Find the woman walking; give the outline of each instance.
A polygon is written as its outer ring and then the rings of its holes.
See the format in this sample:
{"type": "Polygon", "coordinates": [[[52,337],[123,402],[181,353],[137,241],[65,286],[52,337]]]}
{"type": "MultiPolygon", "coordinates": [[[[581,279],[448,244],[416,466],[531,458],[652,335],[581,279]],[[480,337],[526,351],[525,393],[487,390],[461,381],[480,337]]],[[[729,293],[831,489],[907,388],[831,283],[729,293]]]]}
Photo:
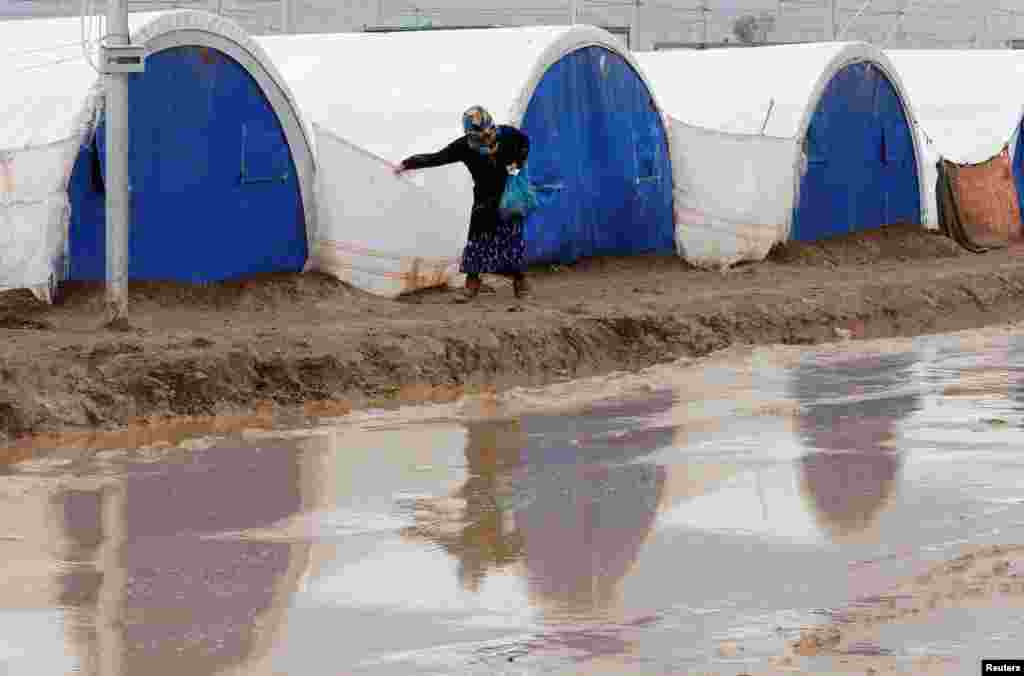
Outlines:
{"type": "Polygon", "coordinates": [[[467,276],[465,289],[455,302],[467,302],[475,298],[481,290],[481,272],[512,277],[516,298],[525,298],[529,292],[524,272],[525,248],[522,216],[503,216],[499,208],[507,178],[525,165],[529,152],[529,140],[526,134],[509,125],[495,125],[490,114],[480,106],[474,106],[463,114],[464,135],[437,153],[414,155],[401,162],[394,173],[440,166],[461,162],[466,165],[474,181],[474,199],[467,243],[459,270],[467,276]]]}

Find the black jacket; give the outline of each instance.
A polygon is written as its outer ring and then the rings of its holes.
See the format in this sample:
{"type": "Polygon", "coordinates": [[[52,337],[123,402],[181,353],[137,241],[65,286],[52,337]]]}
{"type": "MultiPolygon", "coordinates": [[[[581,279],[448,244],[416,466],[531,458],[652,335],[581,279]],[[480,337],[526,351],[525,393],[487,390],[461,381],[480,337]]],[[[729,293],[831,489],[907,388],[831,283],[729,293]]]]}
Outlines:
{"type": "Polygon", "coordinates": [[[437,153],[413,155],[403,162],[404,168],[414,170],[441,166],[458,162],[464,163],[470,172],[474,181],[474,208],[497,209],[507,181],[507,166],[516,162],[521,168],[526,162],[529,152],[529,140],[527,135],[514,127],[506,125],[497,125],[498,150],[493,157],[483,156],[471,148],[465,136],[459,138],[437,153]]]}

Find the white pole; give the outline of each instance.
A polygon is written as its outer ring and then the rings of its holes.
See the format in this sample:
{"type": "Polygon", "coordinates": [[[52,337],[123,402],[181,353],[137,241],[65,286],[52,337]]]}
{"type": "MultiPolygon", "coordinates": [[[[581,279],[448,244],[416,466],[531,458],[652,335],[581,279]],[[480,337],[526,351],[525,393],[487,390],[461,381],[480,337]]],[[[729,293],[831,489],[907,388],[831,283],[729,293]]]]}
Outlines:
{"type": "Polygon", "coordinates": [[[290,0],[281,0],[281,32],[286,34],[291,32],[290,0]]]}
{"type": "Polygon", "coordinates": [[[708,34],[707,13],[709,11],[706,0],[704,0],[701,5],[702,21],[703,25],[702,32],[702,47],[707,48],[708,34]]]}
{"type": "Polygon", "coordinates": [[[830,0],[831,10],[831,18],[830,35],[832,41],[836,41],[838,33],[837,24],[837,0],[830,0]]]}
{"type": "Polygon", "coordinates": [[[638,23],[639,19],[639,14],[640,0],[634,0],[632,9],[632,13],[630,25],[629,44],[629,49],[633,51],[639,51],[641,48],[639,44],[639,27],[638,23]]]}
{"type": "MultiPolygon", "coordinates": [[[[113,73],[105,76],[106,104],[106,147],[107,185],[105,201],[106,225],[106,297],[109,322],[124,316],[127,309],[127,258],[129,236],[130,206],[128,167],[129,134],[128,115],[128,73],[113,73]]],[[[129,33],[127,0],[108,0],[107,20],[110,45],[129,45],[129,33]]]]}
{"type": "Polygon", "coordinates": [[[575,25],[578,21],[578,11],[577,0],[569,0],[569,21],[570,25],[575,25]]]}

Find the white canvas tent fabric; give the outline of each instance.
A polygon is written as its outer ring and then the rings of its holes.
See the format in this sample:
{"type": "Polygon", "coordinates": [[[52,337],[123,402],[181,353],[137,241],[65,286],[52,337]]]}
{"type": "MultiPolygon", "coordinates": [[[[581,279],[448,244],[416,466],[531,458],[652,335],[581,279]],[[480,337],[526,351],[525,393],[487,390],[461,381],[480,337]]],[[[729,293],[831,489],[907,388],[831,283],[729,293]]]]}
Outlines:
{"type": "MultiPolygon", "coordinates": [[[[71,173],[80,147],[97,125],[103,94],[102,79],[83,56],[81,19],[75,18],[0,21],[2,87],[0,91],[0,289],[27,288],[48,301],[54,284],[62,278],[67,245],[70,208],[67,191],[71,173]]],[[[252,63],[243,65],[250,69],[259,67],[280,90],[281,97],[268,97],[281,117],[286,117],[280,107],[293,105],[285,83],[259,48],[236,23],[203,11],[129,14],[129,24],[134,44],[146,44],[178,33],[203,42],[203,36],[213,36],[237,47],[252,63]]],[[[297,161],[300,183],[312,183],[312,170],[297,161]]],[[[307,217],[315,211],[307,204],[307,217]]],[[[304,202],[311,190],[303,190],[304,202]]]]}
{"type": "MultiPolygon", "coordinates": [[[[38,295],[47,299],[63,252],[70,209],[67,197],[67,183],[80,145],[94,123],[101,95],[97,74],[86,61],[81,48],[81,25],[78,18],[0,21],[0,42],[3,46],[3,86],[0,90],[0,273],[0,288],[30,288],[38,295]]],[[[131,15],[134,28],[154,15],[131,15]]]]}
{"type": "MultiPolygon", "coordinates": [[[[883,53],[865,43],[822,43],[741,49],[677,50],[639,53],[635,55],[670,118],[677,245],[681,255],[694,264],[709,267],[728,266],[741,261],[763,259],[774,243],[788,240],[805,160],[802,144],[812,116],[830,80],[843,68],[857,62],[871,62],[886,74],[905,103],[909,100],[896,71],[883,53]]],[[[908,105],[907,117],[913,123],[912,110],[908,105]]]]}
{"type": "Polygon", "coordinates": [[[465,243],[472,200],[472,183],[468,171],[460,165],[431,169],[396,179],[391,172],[394,165],[410,155],[437,151],[462,134],[461,114],[472,105],[484,105],[498,122],[519,126],[534,91],[547,69],[574,50],[597,45],[619,54],[639,72],[632,57],[612,34],[587,25],[476,30],[427,31],[418,33],[269,36],[256,38],[286,79],[314,129],[317,164],[317,230],[310,245],[310,264],[367,291],[388,297],[445,283],[459,284],[458,263],[465,243]]]}
{"type": "Polygon", "coordinates": [[[992,159],[1008,144],[1012,158],[1024,109],[1024,59],[1015,50],[887,50],[886,54],[900,74],[912,101],[919,124],[920,142],[924,152],[925,187],[928,195],[929,226],[938,228],[935,186],[937,177],[936,163],[942,158],[957,164],[977,164],[992,159]]]}

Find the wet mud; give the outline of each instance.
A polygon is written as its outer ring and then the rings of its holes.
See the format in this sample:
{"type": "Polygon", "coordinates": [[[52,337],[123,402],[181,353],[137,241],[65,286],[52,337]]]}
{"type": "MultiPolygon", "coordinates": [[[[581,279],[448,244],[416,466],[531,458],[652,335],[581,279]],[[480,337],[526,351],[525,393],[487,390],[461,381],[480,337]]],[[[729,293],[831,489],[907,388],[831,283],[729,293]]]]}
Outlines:
{"type": "Polygon", "coordinates": [[[861,599],[834,613],[834,621],[808,631],[791,645],[797,654],[808,656],[824,654],[839,655],[863,652],[877,634],[877,625],[900,622],[926,622],[947,608],[984,608],[998,602],[1009,603],[1018,608],[1024,606],[1024,545],[995,545],[979,548],[936,566],[912,579],[895,585],[884,595],[861,599]]]}
{"type": "Polygon", "coordinates": [[[586,260],[574,265],[533,270],[535,298],[517,302],[503,279],[487,280],[494,289],[469,306],[451,305],[454,290],[432,290],[394,301],[370,297],[324,275],[273,275],[247,281],[198,287],[154,283],[131,286],[129,322],[115,330],[102,328],[102,286],[66,284],[59,305],[46,307],[17,291],[0,295],[0,445],[37,433],[114,429],[130,423],[146,424],[175,417],[250,415],[262,408],[290,409],[304,406],[338,411],[403,402],[450,402],[467,393],[540,385],[704,355],[737,344],[809,345],[838,340],[916,335],[1024,320],[1024,264],[1014,249],[971,255],[944,237],[912,228],[893,228],[824,243],[778,248],[767,261],[720,272],[695,270],[676,257],[586,260]]]}

